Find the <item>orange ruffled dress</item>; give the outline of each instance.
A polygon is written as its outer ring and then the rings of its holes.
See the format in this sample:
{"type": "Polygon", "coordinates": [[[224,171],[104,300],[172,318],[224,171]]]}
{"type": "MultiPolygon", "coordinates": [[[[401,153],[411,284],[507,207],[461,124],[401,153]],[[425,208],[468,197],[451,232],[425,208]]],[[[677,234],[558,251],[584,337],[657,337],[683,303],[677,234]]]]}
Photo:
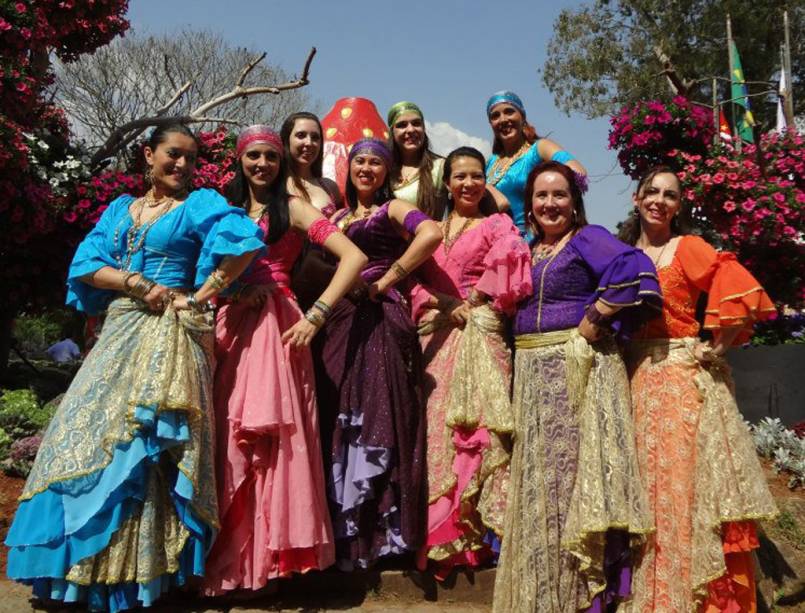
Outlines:
{"type": "Polygon", "coordinates": [[[698,236],[683,236],[679,242],[671,264],[658,270],[664,301],[662,317],[651,321],[637,334],[628,351],[638,456],[656,525],[655,541],[634,573],[634,611],[682,612],[687,611],[756,611],[752,550],[759,546],[753,520],[771,518],[777,513],[752,441],[735,404],[730,373],[723,359],[704,367],[692,356],[700,327],[694,312],[701,292],[708,293],[704,327],[711,330],[741,326],[736,345],[750,338],[754,321],[769,318],[776,310],[761,286],[731,253],[719,253],[698,236]]]}

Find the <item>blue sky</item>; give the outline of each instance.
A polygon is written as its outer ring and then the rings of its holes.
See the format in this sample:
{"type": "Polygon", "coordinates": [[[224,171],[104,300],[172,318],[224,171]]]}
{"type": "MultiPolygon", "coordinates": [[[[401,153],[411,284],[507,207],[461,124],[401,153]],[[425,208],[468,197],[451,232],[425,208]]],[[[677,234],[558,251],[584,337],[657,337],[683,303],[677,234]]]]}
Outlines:
{"type": "Polygon", "coordinates": [[[539,74],[554,21],[560,10],[580,3],[560,0],[554,2],[513,0],[502,3],[453,0],[364,1],[342,0],[228,0],[131,0],[129,18],[134,30],[157,34],[187,27],[219,31],[231,44],[268,52],[268,59],[292,73],[299,72],[311,45],[318,48],[307,91],[325,113],[339,97],[360,96],[373,100],[384,118],[389,105],[404,98],[419,103],[429,123],[446,122],[463,133],[491,141],[484,104],[492,92],[510,88],[524,99],[529,118],[541,135],[548,135],[573,154],[586,166],[591,176],[591,188],[586,199],[590,221],[612,228],[629,211],[631,183],[620,171],[614,152],[607,150],[608,119],[588,120],[580,115],[565,116],[556,107],[539,74]]]}

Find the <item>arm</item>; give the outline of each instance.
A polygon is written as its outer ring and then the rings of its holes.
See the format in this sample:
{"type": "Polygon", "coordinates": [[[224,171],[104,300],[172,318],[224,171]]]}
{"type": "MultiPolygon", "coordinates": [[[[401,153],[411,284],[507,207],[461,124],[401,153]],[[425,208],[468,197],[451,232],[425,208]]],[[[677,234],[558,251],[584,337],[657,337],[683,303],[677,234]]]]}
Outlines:
{"type": "Polygon", "coordinates": [[[510,208],[510,204],[507,198],[503,194],[502,192],[492,185],[488,184],[487,183],[486,190],[490,195],[493,199],[496,205],[499,212],[507,212],[510,208]]]}
{"type": "Polygon", "coordinates": [[[610,305],[600,299],[590,306],[578,327],[579,333],[590,342],[594,342],[598,340],[608,332],[608,322],[623,307],[610,305]],[[594,309],[598,314],[589,310],[594,309]]]}
{"type": "MultiPolygon", "coordinates": [[[[442,238],[442,233],[437,223],[431,220],[426,220],[419,223],[414,232],[414,238],[406,250],[391,269],[369,287],[369,291],[372,298],[380,294],[385,294],[392,286],[414,270],[431,256],[441,242],[442,238]]],[[[404,201],[395,199],[391,203],[388,210],[389,216],[401,234],[405,232],[404,227],[405,218],[412,211],[418,211],[416,207],[404,201]]]]}
{"type": "MultiPolygon", "coordinates": [[[[559,144],[547,138],[541,138],[538,142],[538,151],[542,160],[551,160],[557,153],[562,152],[567,153],[559,144]]],[[[587,175],[587,172],[584,166],[574,159],[570,159],[566,162],[560,159],[559,161],[564,163],[573,170],[578,173],[583,175],[587,175]]]]}
{"type": "MultiPolygon", "coordinates": [[[[331,307],[346,294],[358,278],[361,271],[368,261],[367,257],[345,236],[339,232],[332,232],[323,243],[324,248],[338,258],[339,262],[331,281],[317,301],[331,307]]],[[[294,228],[307,233],[312,223],[325,218],[311,204],[294,199],[290,204],[291,222],[294,228]]],[[[292,346],[308,346],[321,325],[317,325],[304,317],[283,333],[282,342],[290,341],[292,346]]],[[[315,307],[325,318],[328,313],[315,307]]]]}
{"type": "Polygon", "coordinates": [[[192,308],[188,298],[192,296],[197,304],[205,305],[215,296],[228,286],[243,273],[258,251],[254,251],[235,256],[225,256],[216,270],[207,278],[199,289],[187,295],[177,295],[172,301],[173,309],[182,310],[192,308]]]}

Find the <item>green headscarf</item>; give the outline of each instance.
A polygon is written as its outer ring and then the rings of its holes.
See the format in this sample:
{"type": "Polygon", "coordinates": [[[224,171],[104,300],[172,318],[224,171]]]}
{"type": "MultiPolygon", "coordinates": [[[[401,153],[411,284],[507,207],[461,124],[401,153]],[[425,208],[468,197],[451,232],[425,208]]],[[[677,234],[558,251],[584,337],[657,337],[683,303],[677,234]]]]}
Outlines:
{"type": "Polygon", "coordinates": [[[424,119],[424,116],[421,110],[415,103],[407,101],[402,101],[393,105],[389,110],[387,116],[387,123],[390,129],[401,114],[408,112],[413,112],[419,115],[420,118],[424,119]]]}

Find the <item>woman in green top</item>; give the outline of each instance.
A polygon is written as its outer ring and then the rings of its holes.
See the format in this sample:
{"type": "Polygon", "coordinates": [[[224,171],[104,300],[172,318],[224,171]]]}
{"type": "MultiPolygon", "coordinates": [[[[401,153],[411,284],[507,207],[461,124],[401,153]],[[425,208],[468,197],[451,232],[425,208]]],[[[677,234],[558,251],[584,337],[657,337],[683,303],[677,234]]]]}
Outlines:
{"type": "Polygon", "coordinates": [[[403,101],[391,106],[387,116],[387,121],[390,131],[390,144],[393,154],[393,164],[391,170],[391,185],[395,197],[416,205],[420,210],[436,220],[441,220],[444,214],[445,206],[441,187],[444,159],[430,150],[422,111],[415,103],[403,101]],[[430,177],[428,181],[419,181],[422,176],[430,177]]]}

